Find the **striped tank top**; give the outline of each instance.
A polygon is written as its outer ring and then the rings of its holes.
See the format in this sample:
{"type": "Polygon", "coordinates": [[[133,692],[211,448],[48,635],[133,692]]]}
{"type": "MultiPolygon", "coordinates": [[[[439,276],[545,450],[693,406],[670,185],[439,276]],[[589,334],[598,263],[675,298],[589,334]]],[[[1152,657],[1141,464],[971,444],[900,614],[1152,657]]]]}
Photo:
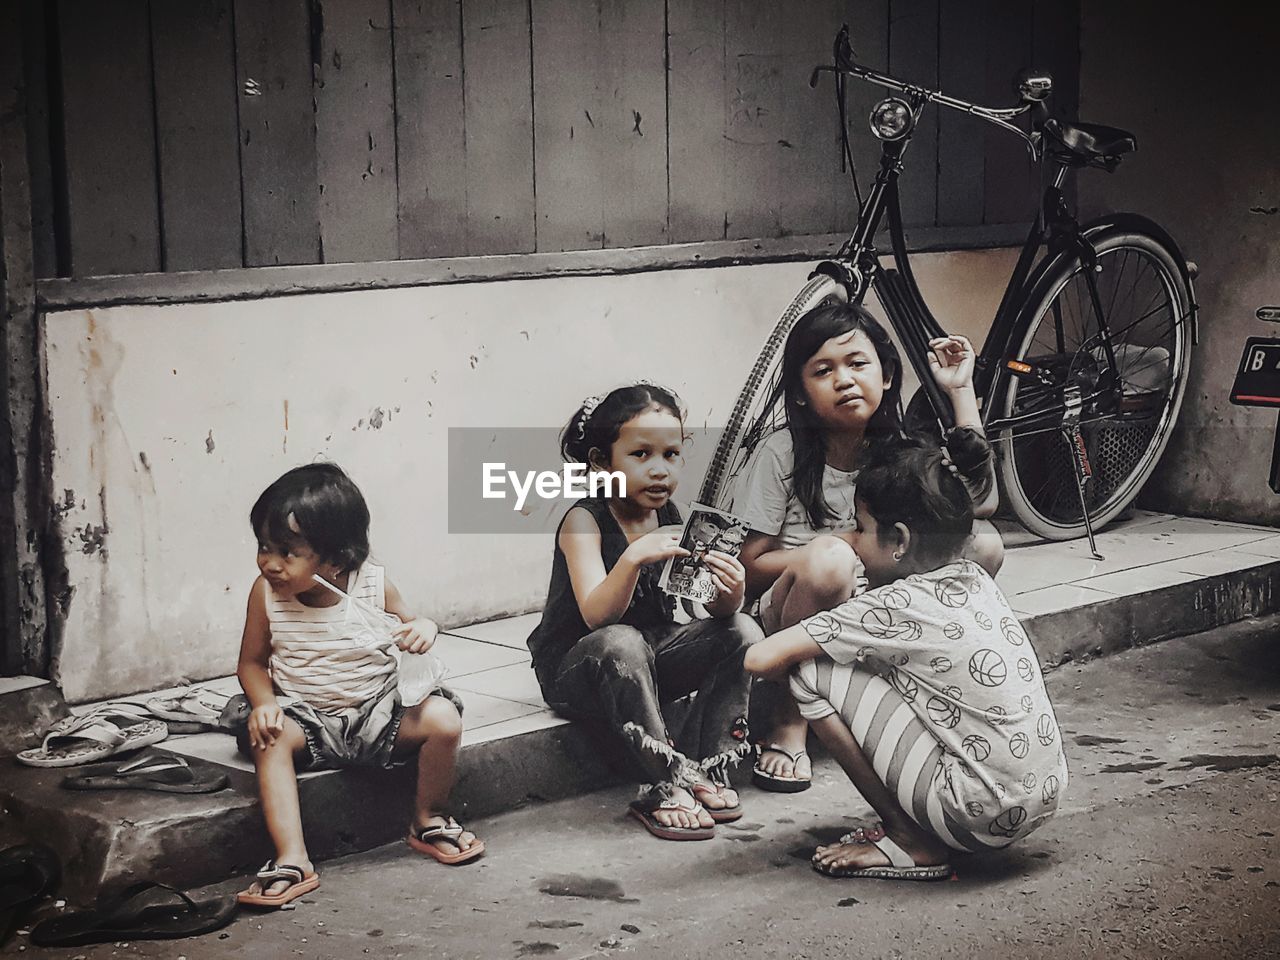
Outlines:
{"type": "MultiPolygon", "coordinates": [[[[281,597],[263,580],[272,647],[270,666],[272,679],[282,694],[307,702],[320,712],[337,713],[378,699],[396,684],[397,662],[388,632],[370,626],[371,616],[346,599],[327,607],[308,607],[292,597],[281,597]]],[[[349,574],[344,592],[381,610],[385,610],[385,584],[383,567],[367,562],[349,574]]]]}

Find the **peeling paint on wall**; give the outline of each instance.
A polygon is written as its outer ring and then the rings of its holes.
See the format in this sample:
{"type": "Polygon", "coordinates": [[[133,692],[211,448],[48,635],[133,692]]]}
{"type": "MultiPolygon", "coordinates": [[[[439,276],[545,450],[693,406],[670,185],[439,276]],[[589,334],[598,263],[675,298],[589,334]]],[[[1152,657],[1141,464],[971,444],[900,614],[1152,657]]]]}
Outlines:
{"type": "Polygon", "coordinates": [[[213,437],[213,433],[212,429],[209,429],[205,442],[206,453],[211,454],[215,451],[216,445],[213,437]]]}
{"type": "Polygon", "coordinates": [[[52,505],[52,514],[55,522],[60,520],[76,507],[75,494],[72,489],[64,489],[63,496],[61,501],[55,501],[52,505]]]}
{"type": "Polygon", "coordinates": [[[86,524],[83,529],[77,528],[76,532],[82,544],[81,552],[86,555],[92,555],[99,552],[105,556],[106,550],[106,537],[108,530],[105,524],[96,525],[92,524],[86,524]]]}

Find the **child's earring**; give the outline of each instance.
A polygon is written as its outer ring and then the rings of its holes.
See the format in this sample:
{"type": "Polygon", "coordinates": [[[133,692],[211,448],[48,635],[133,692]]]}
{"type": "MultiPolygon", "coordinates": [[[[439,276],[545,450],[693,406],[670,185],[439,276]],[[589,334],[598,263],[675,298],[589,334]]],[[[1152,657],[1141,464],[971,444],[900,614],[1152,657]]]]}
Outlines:
{"type": "Polygon", "coordinates": [[[901,562],[904,554],[900,551],[895,551],[892,555],[893,560],[896,562],[901,562]]]}

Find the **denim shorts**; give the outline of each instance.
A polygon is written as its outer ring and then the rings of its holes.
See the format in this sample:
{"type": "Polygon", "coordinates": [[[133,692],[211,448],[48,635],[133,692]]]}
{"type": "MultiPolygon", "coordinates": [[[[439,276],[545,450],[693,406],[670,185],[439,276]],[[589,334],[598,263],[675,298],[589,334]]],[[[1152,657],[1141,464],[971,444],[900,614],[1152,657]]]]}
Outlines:
{"type": "MultiPolygon", "coordinates": [[[[282,705],[283,712],[298,724],[305,736],[307,753],[299,768],[307,771],[353,766],[368,766],[388,768],[394,765],[392,754],[399,728],[406,709],[401,703],[398,689],[392,683],[382,695],[365,703],[337,713],[322,712],[304,701],[292,701],[282,705]]],[[[239,695],[232,701],[243,700],[243,719],[234,727],[241,752],[251,754],[247,737],[247,722],[250,708],[246,697],[239,695]]],[[[461,699],[448,688],[438,687],[429,696],[440,696],[451,701],[460,714],[464,708],[461,699]]]]}

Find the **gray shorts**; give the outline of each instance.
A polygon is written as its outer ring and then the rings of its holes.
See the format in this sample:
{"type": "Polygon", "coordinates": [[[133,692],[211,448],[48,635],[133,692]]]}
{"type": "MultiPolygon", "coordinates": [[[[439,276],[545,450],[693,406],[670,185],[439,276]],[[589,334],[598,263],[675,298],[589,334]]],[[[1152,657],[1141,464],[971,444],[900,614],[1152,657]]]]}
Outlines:
{"type": "MultiPolygon", "coordinates": [[[[400,724],[407,709],[401,704],[398,689],[393,683],[380,697],[338,713],[322,712],[302,700],[282,705],[283,712],[298,724],[305,736],[307,756],[299,769],[316,770],[351,766],[370,766],[388,768],[394,765],[392,755],[400,724]]],[[[240,695],[244,702],[243,719],[237,726],[237,738],[242,752],[251,753],[247,743],[248,700],[240,695]]],[[[447,688],[437,687],[429,696],[440,696],[451,701],[461,714],[463,705],[459,697],[447,688]]]]}

